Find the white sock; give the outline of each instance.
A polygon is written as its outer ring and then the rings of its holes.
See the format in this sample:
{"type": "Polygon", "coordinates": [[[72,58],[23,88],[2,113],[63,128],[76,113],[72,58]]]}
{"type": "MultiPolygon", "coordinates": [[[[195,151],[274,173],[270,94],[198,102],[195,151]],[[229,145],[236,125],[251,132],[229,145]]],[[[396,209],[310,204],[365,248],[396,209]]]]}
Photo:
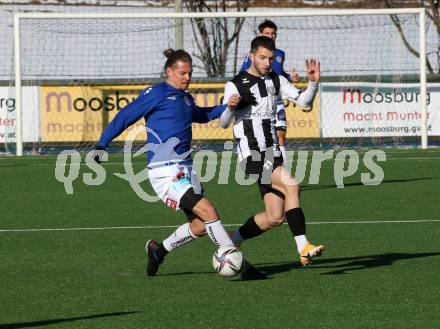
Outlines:
{"type": "Polygon", "coordinates": [[[239,229],[238,229],[234,231],[232,235],[232,239],[233,243],[237,246],[240,246],[241,244],[244,240],[244,239],[241,235],[239,231],[239,229]]]}
{"type": "Polygon", "coordinates": [[[178,247],[190,242],[194,240],[198,237],[191,232],[189,224],[190,223],[186,223],[177,228],[176,231],[167,238],[162,242],[165,249],[169,252],[178,247]]]}
{"type": "Polygon", "coordinates": [[[295,240],[297,245],[298,252],[301,253],[301,252],[308,243],[308,241],[305,235],[298,235],[300,236],[295,236],[295,240]]]}
{"type": "Polygon", "coordinates": [[[281,144],[279,147],[282,154],[282,155],[284,162],[285,162],[287,158],[286,157],[286,151],[285,146],[281,146],[281,144]]]}
{"type": "Polygon", "coordinates": [[[209,222],[205,222],[205,224],[206,232],[213,242],[219,246],[234,246],[234,244],[224,228],[221,220],[214,220],[216,221],[209,222]]]}

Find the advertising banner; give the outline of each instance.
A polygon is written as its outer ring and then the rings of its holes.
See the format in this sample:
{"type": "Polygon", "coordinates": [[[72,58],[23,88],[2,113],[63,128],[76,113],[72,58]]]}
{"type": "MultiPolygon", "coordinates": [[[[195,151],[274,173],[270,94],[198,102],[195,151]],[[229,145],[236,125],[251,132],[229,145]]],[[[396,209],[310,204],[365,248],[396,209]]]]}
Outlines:
{"type": "MultiPolygon", "coordinates": [[[[190,85],[189,90],[198,106],[207,107],[218,105],[222,103],[224,91],[224,83],[194,83],[190,85]]],[[[192,127],[193,137],[194,140],[201,140],[220,139],[233,140],[232,125],[226,129],[221,128],[219,124],[219,120],[214,120],[205,124],[200,124],[194,123],[192,127]]]]}
{"type": "MultiPolygon", "coordinates": [[[[22,87],[22,120],[23,142],[37,142],[39,134],[38,113],[38,104],[39,102],[38,87],[22,87]]],[[[0,87],[0,142],[15,142],[16,134],[16,110],[15,106],[16,102],[13,88],[5,87],[0,87]]]]}
{"type": "MultiPolygon", "coordinates": [[[[402,136],[420,136],[421,124],[421,99],[418,84],[390,83],[371,83],[351,82],[349,83],[323,83],[321,87],[321,119],[322,137],[369,137],[402,136]]],[[[440,135],[440,117],[439,113],[440,101],[440,84],[428,84],[427,102],[428,135],[440,135]]]]}
{"type": "MultiPolygon", "coordinates": [[[[140,91],[147,86],[51,86],[49,87],[41,87],[40,110],[41,120],[41,138],[43,142],[59,142],[97,141],[103,130],[119,110],[135,99],[140,91]]],[[[319,137],[318,97],[316,97],[314,105],[311,109],[302,109],[291,103],[286,110],[286,113],[289,127],[287,137],[319,137]]],[[[223,94],[224,83],[193,83],[188,90],[193,96],[197,105],[204,107],[220,104],[223,94]]],[[[222,139],[233,139],[232,128],[224,129],[219,126],[219,121],[215,120],[206,124],[193,124],[193,139],[197,140],[222,139]]],[[[115,139],[123,142],[130,130],[129,129],[115,139]]],[[[135,124],[130,128],[145,124],[143,119],[135,124]]],[[[140,134],[136,137],[140,140],[145,139],[145,135],[140,134]]]]}
{"type": "MultiPolygon", "coordinates": [[[[319,115],[320,107],[320,95],[318,91],[311,108],[303,108],[291,102],[289,104],[286,108],[287,126],[286,138],[316,138],[320,137],[320,119],[319,115]]],[[[305,89],[308,85],[305,83],[301,83],[299,84],[294,84],[299,88],[305,89]]]]}
{"type": "MultiPolygon", "coordinates": [[[[122,86],[117,88],[105,86],[52,86],[48,87],[41,87],[40,97],[41,133],[42,142],[63,142],[96,141],[99,139],[104,127],[108,124],[118,111],[131,102],[137,95],[143,87],[139,86],[127,87],[122,86]]],[[[115,140],[123,140],[127,133],[125,132],[115,140]]],[[[136,124],[144,124],[140,122],[136,124]]]]}

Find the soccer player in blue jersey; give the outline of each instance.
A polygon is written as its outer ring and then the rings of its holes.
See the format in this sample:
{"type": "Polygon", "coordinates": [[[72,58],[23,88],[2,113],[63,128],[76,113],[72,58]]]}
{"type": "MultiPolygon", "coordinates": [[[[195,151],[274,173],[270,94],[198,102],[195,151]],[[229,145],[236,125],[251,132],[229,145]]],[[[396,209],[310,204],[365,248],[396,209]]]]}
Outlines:
{"type": "MultiPolygon", "coordinates": [[[[285,139],[287,127],[287,122],[284,102],[280,99],[277,105],[277,109],[275,115],[275,122],[276,132],[278,139],[278,144],[284,160],[286,159],[285,148],[285,139]]],[[[285,72],[283,66],[285,58],[285,52],[275,47],[274,58],[271,68],[271,70],[277,74],[285,77],[290,82],[298,82],[299,78],[298,74],[294,68],[289,75],[285,72]]],[[[265,36],[271,38],[275,43],[277,35],[277,25],[273,21],[265,20],[258,27],[260,37],[261,36],[265,36]]],[[[248,70],[251,67],[252,61],[251,62],[250,52],[246,57],[241,67],[240,72],[248,70]]]]}
{"type": "Polygon", "coordinates": [[[104,150],[115,137],[143,117],[146,123],[148,150],[147,154],[148,172],[151,184],[157,194],[167,206],[176,210],[183,209],[189,222],[178,227],[176,231],[160,243],[150,239],[145,246],[148,256],[147,275],[151,276],[155,275],[166,254],[179,247],[207,233],[214,243],[220,246],[234,245],[231,239],[225,230],[214,206],[203,194],[203,190],[196,173],[193,169],[192,164],[190,145],[192,137],[192,122],[206,123],[219,117],[227,107],[233,111],[239,103],[240,99],[238,94],[232,96],[225,105],[204,108],[196,105],[193,98],[187,91],[192,75],[192,57],[183,50],[169,50],[164,54],[168,57],[164,67],[166,81],[152,86],[142,91],[134,101],[121,110],[117,114],[104,131],[97,145],[96,150],[104,150]]]}

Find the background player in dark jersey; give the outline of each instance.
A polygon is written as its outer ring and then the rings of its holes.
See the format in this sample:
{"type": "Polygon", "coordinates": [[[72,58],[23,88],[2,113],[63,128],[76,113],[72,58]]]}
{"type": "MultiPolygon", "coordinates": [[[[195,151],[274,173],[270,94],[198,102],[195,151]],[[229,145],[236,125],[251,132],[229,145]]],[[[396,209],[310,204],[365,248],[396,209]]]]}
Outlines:
{"type": "MultiPolygon", "coordinates": [[[[278,141],[283,158],[286,159],[285,148],[285,139],[287,127],[287,121],[284,102],[280,99],[277,105],[277,109],[275,115],[275,124],[278,141]]],[[[285,52],[275,47],[274,58],[271,68],[273,72],[283,76],[290,82],[298,82],[299,78],[298,74],[294,68],[288,75],[284,70],[283,66],[285,58],[285,52]]],[[[277,25],[273,21],[265,20],[258,27],[260,37],[261,36],[266,36],[270,38],[275,42],[277,37],[277,25]]],[[[245,71],[251,66],[252,62],[249,53],[241,67],[240,71],[245,71]]]]}
{"type": "Polygon", "coordinates": [[[207,233],[214,243],[220,246],[234,245],[224,228],[214,205],[203,195],[203,191],[198,178],[192,167],[192,163],[190,145],[192,137],[192,122],[205,123],[218,118],[227,107],[232,111],[241,100],[238,94],[231,97],[226,105],[204,108],[197,106],[193,98],[187,91],[191,78],[193,69],[191,56],[183,50],[167,52],[168,57],[164,67],[166,75],[166,81],[145,89],[140,94],[134,101],[121,110],[117,114],[104,131],[97,145],[97,149],[104,150],[112,140],[141,118],[145,119],[147,134],[147,143],[148,172],[150,181],[156,193],[167,206],[176,210],[183,209],[187,215],[188,223],[180,226],[177,230],[161,243],[151,240],[147,241],[146,248],[148,255],[147,274],[151,276],[155,275],[166,254],[174,249],[187,243],[207,233]]]}
{"type": "Polygon", "coordinates": [[[308,265],[312,263],[312,258],[319,255],[324,250],[324,246],[310,244],[306,237],[306,227],[304,214],[300,205],[300,188],[298,183],[282,165],[283,160],[276,142],[275,127],[271,119],[275,110],[278,98],[287,99],[305,107],[312,103],[317,91],[320,77],[320,63],[314,59],[306,60],[306,69],[309,82],[307,89],[302,92],[288,82],[286,78],[271,71],[271,67],[274,56],[275,44],[269,37],[259,36],[252,41],[250,56],[253,63],[248,70],[240,73],[225,85],[224,102],[228,101],[237,92],[247,98],[252,94],[256,103],[234,111],[225,110],[220,119],[221,126],[225,128],[234,120],[234,135],[238,143],[237,148],[238,158],[247,175],[257,175],[261,195],[265,205],[265,212],[258,213],[249,218],[240,228],[233,233],[233,241],[238,245],[245,240],[253,238],[272,228],[280,225],[286,220],[295,239],[300,257],[301,265],[308,265]]]}

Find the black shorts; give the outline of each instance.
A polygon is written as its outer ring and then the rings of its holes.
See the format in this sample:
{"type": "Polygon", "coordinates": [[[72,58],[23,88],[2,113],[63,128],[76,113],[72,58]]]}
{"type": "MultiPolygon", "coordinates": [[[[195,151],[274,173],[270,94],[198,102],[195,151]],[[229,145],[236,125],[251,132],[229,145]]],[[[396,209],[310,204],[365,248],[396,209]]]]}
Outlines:
{"type": "Polygon", "coordinates": [[[197,194],[195,193],[193,188],[189,188],[184,194],[180,200],[180,204],[181,210],[182,208],[188,218],[189,217],[196,216],[192,211],[192,210],[199,201],[204,197],[203,193],[203,189],[201,194],[197,194]]]}
{"type": "Polygon", "coordinates": [[[269,193],[273,193],[278,196],[284,199],[284,194],[281,192],[273,188],[271,182],[271,174],[277,167],[282,166],[283,162],[283,157],[274,157],[272,152],[258,152],[260,156],[259,160],[257,155],[254,156],[255,160],[254,161],[252,155],[248,157],[241,162],[241,165],[244,171],[247,176],[252,175],[258,176],[257,181],[262,199],[263,199],[265,194],[269,193]]]}

